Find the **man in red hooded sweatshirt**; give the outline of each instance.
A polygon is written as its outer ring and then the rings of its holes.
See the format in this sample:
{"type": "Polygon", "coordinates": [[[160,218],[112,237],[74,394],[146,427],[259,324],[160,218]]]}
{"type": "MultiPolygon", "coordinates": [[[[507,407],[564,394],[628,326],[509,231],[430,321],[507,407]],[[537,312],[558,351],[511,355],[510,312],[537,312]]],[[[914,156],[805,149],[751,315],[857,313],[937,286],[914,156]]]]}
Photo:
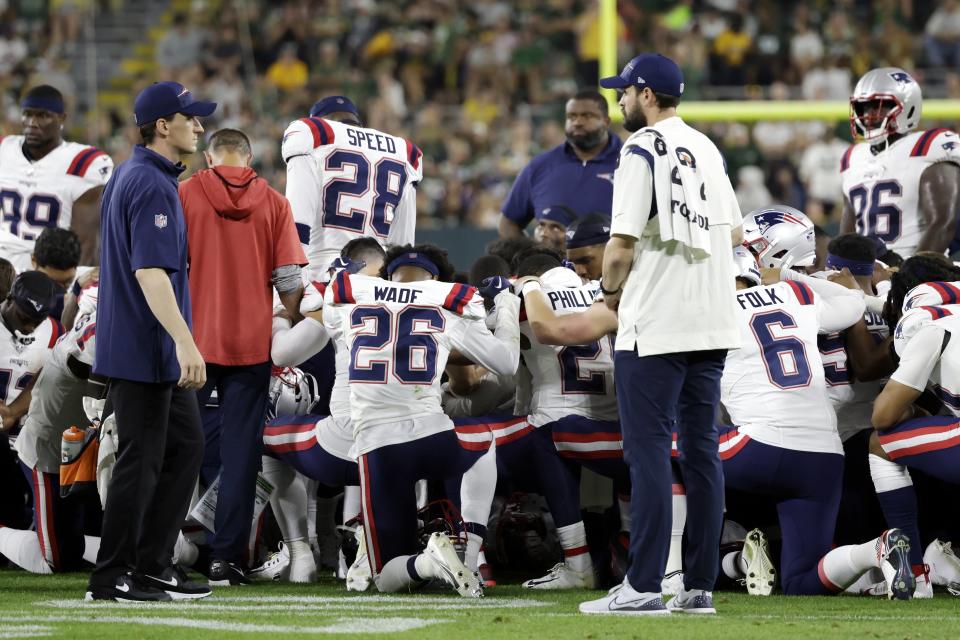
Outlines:
{"type": "Polygon", "coordinates": [[[239,130],[223,129],[211,135],[205,155],[209,167],[178,186],[186,220],[190,263],[189,272],[195,340],[206,364],[207,383],[198,393],[199,406],[204,407],[216,389],[221,419],[204,425],[210,466],[205,459],[206,483],[212,482],[219,452],[220,480],[209,576],[211,586],[245,583],[245,553],[250,532],[256,477],[259,468],[271,367],[270,352],[274,287],[287,310],[296,317],[302,290],[300,270],[307,261],[300,244],[289,203],[250,168],[252,154],[249,138],[239,130]]]}

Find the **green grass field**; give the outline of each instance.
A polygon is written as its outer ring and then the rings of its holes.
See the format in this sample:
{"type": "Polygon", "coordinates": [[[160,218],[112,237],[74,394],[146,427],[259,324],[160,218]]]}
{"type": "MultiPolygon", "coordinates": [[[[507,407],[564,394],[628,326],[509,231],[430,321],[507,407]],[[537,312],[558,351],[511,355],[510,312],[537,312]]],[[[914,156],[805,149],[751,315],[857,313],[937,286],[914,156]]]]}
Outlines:
{"type": "Polygon", "coordinates": [[[939,593],[932,601],[891,602],[857,597],[817,598],[753,598],[744,594],[720,592],[714,595],[719,612],[716,617],[672,616],[661,620],[623,617],[589,617],[577,613],[577,604],[602,592],[534,593],[513,585],[488,589],[485,599],[470,602],[443,592],[406,595],[349,594],[333,580],[302,587],[273,584],[221,589],[205,600],[184,604],[137,605],[81,602],[87,575],[36,576],[17,571],[0,570],[0,638],[91,638],[99,640],[143,638],[164,640],[218,638],[293,637],[395,637],[423,640],[462,638],[481,640],[501,638],[603,638],[741,640],[756,638],[870,638],[927,640],[960,637],[960,600],[939,593]]]}

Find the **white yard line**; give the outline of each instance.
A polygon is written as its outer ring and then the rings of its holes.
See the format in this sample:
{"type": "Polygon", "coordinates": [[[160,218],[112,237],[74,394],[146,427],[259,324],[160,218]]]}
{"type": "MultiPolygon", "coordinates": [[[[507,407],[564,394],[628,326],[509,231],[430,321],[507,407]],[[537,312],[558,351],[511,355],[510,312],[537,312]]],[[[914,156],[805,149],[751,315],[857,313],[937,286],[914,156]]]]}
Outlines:
{"type": "MultiPolygon", "coordinates": [[[[365,633],[397,633],[426,627],[444,621],[418,618],[379,618],[371,619],[349,618],[339,618],[325,625],[293,626],[266,624],[240,623],[222,620],[202,620],[178,617],[103,616],[94,611],[78,611],[70,616],[4,616],[5,621],[28,622],[68,622],[72,623],[87,622],[100,624],[109,623],[128,625],[160,626],[231,632],[291,634],[303,635],[320,634],[365,633]]],[[[0,637],[30,637],[20,635],[0,637]]]]}
{"type": "Polygon", "coordinates": [[[52,627],[43,625],[5,625],[0,632],[0,638],[6,639],[9,638],[26,638],[45,637],[51,635],[54,631],[52,627]]]}
{"type": "Polygon", "coordinates": [[[384,612],[417,611],[467,611],[501,609],[514,609],[552,606],[549,602],[515,599],[434,599],[388,598],[384,599],[348,598],[307,598],[287,599],[282,596],[278,598],[214,598],[197,601],[178,601],[171,603],[143,603],[87,602],[77,599],[62,599],[36,602],[39,605],[59,609],[119,609],[126,610],[139,609],[155,611],[176,610],[182,611],[237,612],[277,611],[306,614],[328,611],[384,612]]]}

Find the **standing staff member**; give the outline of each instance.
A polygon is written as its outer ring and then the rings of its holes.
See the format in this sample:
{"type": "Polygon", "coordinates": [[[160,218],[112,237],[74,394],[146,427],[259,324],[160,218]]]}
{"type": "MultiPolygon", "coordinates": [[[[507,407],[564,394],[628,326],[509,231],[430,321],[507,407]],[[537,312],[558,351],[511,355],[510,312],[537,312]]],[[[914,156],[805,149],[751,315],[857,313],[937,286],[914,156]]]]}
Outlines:
{"type": "Polygon", "coordinates": [[[628,63],[620,75],[601,80],[602,86],[622,90],[620,104],[626,129],[635,133],[625,142],[615,176],[611,236],[604,255],[601,290],[608,307],[618,310],[619,325],[615,349],[615,376],[625,451],[632,479],[630,550],[631,565],[624,583],[607,597],[579,605],[583,613],[664,614],[674,611],[714,613],[711,591],[716,578],[723,503],[723,479],[714,417],[720,394],[720,379],[727,350],[740,347],[734,307],[734,279],[730,246],[740,242],[742,217],[720,153],[707,137],[686,125],[675,113],[683,88],[683,76],[675,61],[658,54],[641,54],[628,63]],[[686,565],[683,590],[665,607],[660,594],[671,534],[671,432],[676,426],[688,504],[686,565]]]}
{"type": "Polygon", "coordinates": [[[252,155],[249,138],[240,130],[224,129],[212,134],[205,156],[209,166],[179,186],[187,226],[191,260],[189,279],[197,344],[206,364],[207,382],[198,395],[199,405],[205,405],[215,388],[221,409],[221,434],[206,433],[208,443],[219,438],[219,452],[209,451],[207,455],[219,455],[221,471],[209,576],[211,585],[226,585],[246,582],[243,565],[251,526],[256,479],[260,463],[271,366],[270,355],[274,286],[291,315],[297,316],[302,293],[301,266],[307,264],[287,199],[272,189],[250,166],[252,155]]]}
{"type": "Polygon", "coordinates": [[[97,325],[98,343],[93,373],[110,378],[108,395],[116,416],[119,450],[105,505],[101,545],[87,595],[88,599],[150,601],[209,596],[209,586],[188,582],[183,571],[171,563],[174,543],[189,506],[202,459],[203,439],[195,390],[206,384],[205,365],[191,334],[191,311],[187,275],[187,233],[176,185],[184,167],[179,158],[194,153],[202,130],[198,117],[211,115],[217,104],[198,101],[178,82],[160,82],[143,89],[134,102],[134,112],[144,145],[135,146],[132,158],[119,167],[108,183],[103,196],[101,242],[102,251],[97,325]]]}

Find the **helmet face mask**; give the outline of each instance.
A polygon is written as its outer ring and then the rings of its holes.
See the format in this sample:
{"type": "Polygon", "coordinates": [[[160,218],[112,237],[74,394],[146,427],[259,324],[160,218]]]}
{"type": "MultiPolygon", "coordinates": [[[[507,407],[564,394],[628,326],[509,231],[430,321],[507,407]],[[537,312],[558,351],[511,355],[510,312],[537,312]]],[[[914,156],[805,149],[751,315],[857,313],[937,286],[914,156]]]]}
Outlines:
{"type": "Polygon", "coordinates": [[[850,99],[850,121],[851,131],[854,137],[862,137],[871,144],[885,141],[893,134],[905,135],[918,127],[922,111],[922,94],[918,84],[905,70],[894,67],[884,67],[870,70],[859,79],[850,99]]]}

